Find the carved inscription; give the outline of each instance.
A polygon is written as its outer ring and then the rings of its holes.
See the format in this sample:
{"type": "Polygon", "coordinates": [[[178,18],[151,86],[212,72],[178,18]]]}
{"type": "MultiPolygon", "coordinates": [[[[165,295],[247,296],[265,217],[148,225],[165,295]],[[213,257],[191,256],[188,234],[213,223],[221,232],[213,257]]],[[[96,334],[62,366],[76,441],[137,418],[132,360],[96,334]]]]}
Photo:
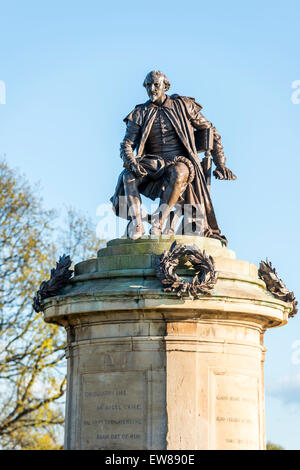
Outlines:
{"type": "Polygon", "coordinates": [[[145,433],[146,425],[145,421],[146,401],[146,383],[144,374],[141,372],[125,372],[106,372],[95,374],[84,374],[82,377],[82,403],[81,426],[81,448],[86,449],[142,449],[145,445],[145,433]]]}
{"type": "Polygon", "coordinates": [[[225,374],[214,374],[214,398],[213,403],[214,411],[212,415],[215,422],[211,423],[214,430],[216,448],[225,450],[230,449],[259,449],[259,418],[258,377],[242,375],[229,375],[225,374]]]}

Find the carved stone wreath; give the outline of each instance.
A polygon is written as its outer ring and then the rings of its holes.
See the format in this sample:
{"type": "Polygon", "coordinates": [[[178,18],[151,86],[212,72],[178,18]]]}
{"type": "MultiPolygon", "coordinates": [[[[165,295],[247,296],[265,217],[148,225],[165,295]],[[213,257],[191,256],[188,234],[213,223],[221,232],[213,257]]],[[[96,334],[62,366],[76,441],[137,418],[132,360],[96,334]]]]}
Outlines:
{"type": "Polygon", "coordinates": [[[292,304],[292,310],[289,314],[289,318],[295,316],[298,311],[297,305],[298,303],[293,292],[289,291],[281,279],[279,279],[276,270],[272,266],[272,264],[267,258],[266,261],[261,261],[258,272],[260,278],[264,281],[269,292],[270,292],[278,299],[292,304]]]}
{"type": "Polygon", "coordinates": [[[73,270],[69,269],[72,263],[70,256],[66,256],[65,254],[60,257],[58,262],[56,262],[56,268],[52,268],[50,278],[48,281],[43,281],[33,300],[33,309],[37,312],[43,311],[43,306],[42,301],[47,298],[55,296],[60,294],[62,288],[66,286],[73,273],[73,270]]]}
{"type": "Polygon", "coordinates": [[[183,246],[175,241],[172,245],[169,251],[165,251],[159,258],[156,265],[156,273],[157,277],[164,286],[163,291],[176,293],[180,297],[187,296],[194,300],[202,294],[209,294],[214,287],[218,276],[215,270],[215,265],[212,256],[206,255],[205,251],[201,252],[196,246],[183,246]],[[191,264],[196,273],[191,281],[189,282],[182,279],[176,274],[175,270],[178,265],[181,258],[186,257],[191,264]]]}

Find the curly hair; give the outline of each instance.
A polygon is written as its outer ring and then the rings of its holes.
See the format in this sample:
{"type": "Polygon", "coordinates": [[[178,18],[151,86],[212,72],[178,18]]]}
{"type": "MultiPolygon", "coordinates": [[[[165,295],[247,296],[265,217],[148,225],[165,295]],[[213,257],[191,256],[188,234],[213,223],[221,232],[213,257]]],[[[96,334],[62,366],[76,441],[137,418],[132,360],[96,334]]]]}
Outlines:
{"type": "Polygon", "coordinates": [[[163,79],[165,87],[165,91],[167,91],[169,90],[171,85],[168,79],[165,74],[158,70],[152,70],[154,71],[150,71],[146,76],[144,80],[143,85],[145,87],[146,80],[150,78],[151,77],[163,77],[163,79]]]}

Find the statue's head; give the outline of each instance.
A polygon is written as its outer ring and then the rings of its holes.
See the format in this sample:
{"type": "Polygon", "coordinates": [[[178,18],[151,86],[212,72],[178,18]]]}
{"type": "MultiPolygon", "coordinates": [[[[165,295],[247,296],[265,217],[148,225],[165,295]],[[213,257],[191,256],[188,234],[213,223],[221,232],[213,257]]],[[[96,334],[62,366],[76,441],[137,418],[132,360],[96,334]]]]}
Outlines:
{"type": "Polygon", "coordinates": [[[146,89],[148,95],[152,102],[155,102],[161,100],[165,93],[170,87],[170,83],[166,76],[161,71],[155,70],[148,73],[145,78],[143,85],[146,89]]]}

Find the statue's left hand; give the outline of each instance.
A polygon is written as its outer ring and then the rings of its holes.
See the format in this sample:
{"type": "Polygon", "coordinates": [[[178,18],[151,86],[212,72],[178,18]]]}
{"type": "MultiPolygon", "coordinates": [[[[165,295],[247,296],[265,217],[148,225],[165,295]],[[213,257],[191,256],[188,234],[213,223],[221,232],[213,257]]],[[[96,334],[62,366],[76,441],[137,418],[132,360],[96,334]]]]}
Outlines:
{"type": "Polygon", "coordinates": [[[213,171],[213,175],[214,175],[216,179],[225,180],[234,180],[237,178],[230,169],[229,169],[224,166],[225,167],[218,167],[213,171]]]}

